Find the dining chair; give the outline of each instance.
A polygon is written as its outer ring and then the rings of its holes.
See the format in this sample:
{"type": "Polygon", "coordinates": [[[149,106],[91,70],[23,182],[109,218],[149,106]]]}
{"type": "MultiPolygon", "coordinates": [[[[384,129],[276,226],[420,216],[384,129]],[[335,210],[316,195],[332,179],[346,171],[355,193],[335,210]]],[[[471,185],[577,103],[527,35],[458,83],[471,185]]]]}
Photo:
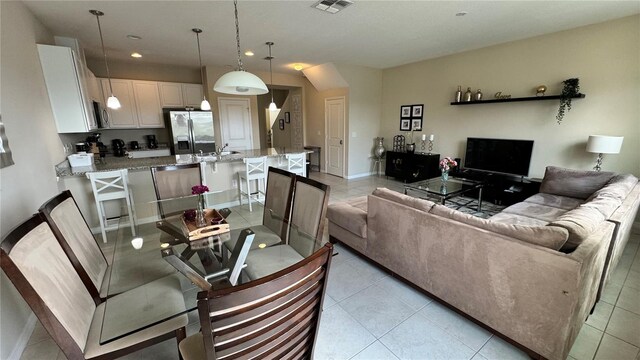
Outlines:
{"type": "Polygon", "coordinates": [[[291,172],[297,175],[306,176],[306,153],[297,153],[295,154],[286,154],[285,156],[287,160],[287,171],[291,172]]]}
{"type": "Polygon", "coordinates": [[[194,163],[192,164],[185,164],[151,167],[151,173],[157,200],[158,200],[158,209],[160,214],[163,218],[180,210],[184,210],[181,208],[172,208],[160,200],[183,197],[192,195],[192,187],[196,185],[206,185],[204,173],[204,163],[194,163]]]}
{"type": "Polygon", "coordinates": [[[239,237],[229,259],[225,265],[221,270],[208,274],[203,273],[180,254],[176,254],[173,248],[164,249],[161,251],[163,258],[194,284],[204,290],[212,289],[212,282],[221,283],[227,282],[234,287],[240,278],[242,270],[245,266],[245,260],[250,249],[255,236],[255,233],[249,229],[244,229],[239,233],[239,237]]]}
{"type": "MultiPolygon", "coordinates": [[[[49,226],[40,214],[36,214],[13,230],[6,236],[0,245],[0,266],[49,334],[68,359],[110,359],[119,357],[148,346],[176,337],[179,343],[185,336],[188,315],[183,314],[104,344],[100,344],[103,322],[105,318],[106,302],[96,305],[49,226]]],[[[182,291],[171,291],[180,286],[179,279],[175,277],[167,277],[156,291],[163,294],[154,311],[168,311],[179,313],[185,309],[182,291]]],[[[111,298],[126,304],[133,304],[149,291],[133,291],[111,298]]],[[[126,318],[126,312],[137,311],[126,307],[116,309],[126,318]]]]}
{"type": "Polygon", "coordinates": [[[267,177],[266,156],[262,156],[264,157],[248,158],[242,159],[245,164],[245,169],[237,173],[238,179],[238,192],[240,204],[242,206],[242,199],[243,195],[247,197],[249,207],[249,211],[252,211],[252,201],[251,197],[254,195],[257,197],[264,193],[261,189],[261,183],[264,190],[264,183],[267,177]],[[256,182],[255,192],[252,192],[251,183],[254,179],[256,182]],[[247,191],[243,192],[243,181],[246,185],[247,191]]]}
{"type": "Polygon", "coordinates": [[[91,183],[93,193],[95,200],[103,241],[105,244],[107,241],[106,231],[117,229],[118,225],[107,227],[108,220],[104,207],[104,202],[114,200],[125,199],[126,204],[128,211],[129,221],[132,233],[135,237],[136,231],[136,221],[132,195],[128,183],[128,169],[98,172],[90,172],[86,174],[91,183]]]}
{"type": "Polygon", "coordinates": [[[212,360],[237,358],[248,359],[258,358],[281,359],[312,359],[321,317],[332,253],[332,245],[327,243],[312,255],[295,264],[267,277],[230,288],[208,290],[198,293],[198,310],[201,326],[201,331],[184,339],[179,345],[180,352],[185,360],[202,359],[212,360]]]}
{"type": "Polygon", "coordinates": [[[296,175],[295,185],[289,233],[285,244],[256,249],[250,252],[246,261],[248,266],[245,270],[250,279],[257,279],[289,266],[299,261],[314,250],[323,240],[324,223],[330,190],[329,186],[314,180],[296,175]]]}
{"type": "MultiPolygon", "coordinates": [[[[273,167],[269,167],[268,172],[263,217],[262,224],[251,226],[251,230],[255,232],[256,238],[252,245],[251,249],[275,245],[286,241],[288,226],[288,222],[290,217],[293,192],[295,181],[295,175],[287,171],[273,167]]],[[[235,229],[231,231],[230,240],[223,243],[228,250],[233,250],[240,229],[235,229]]]]}
{"type": "Polygon", "coordinates": [[[99,246],[70,191],[66,190],[41,205],[39,212],[49,225],[61,246],[92,297],[97,304],[103,301],[107,296],[110,273],[110,268],[108,262],[99,246]]]}

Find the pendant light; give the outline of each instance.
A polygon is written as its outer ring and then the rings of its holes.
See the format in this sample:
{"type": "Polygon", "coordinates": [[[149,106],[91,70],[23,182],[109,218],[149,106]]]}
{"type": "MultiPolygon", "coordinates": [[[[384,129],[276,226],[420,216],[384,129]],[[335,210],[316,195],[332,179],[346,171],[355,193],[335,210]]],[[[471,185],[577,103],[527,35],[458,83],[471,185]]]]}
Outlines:
{"type": "Polygon", "coordinates": [[[236,33],[236,39],[238,62],[238,70],[233,71],[225,74],[218,79],[213,88],[214,91],[227,94],[244,95],[257,95],[266,94],[268,90],[266,85],[259,77],[244,70],[241,58],[239,26],[237,4],[237,0],[234,0],[234,9],[236,33]]]}
{"type": "MultiPolygon", "coordinates": [[[[201,75],[201,81],[204,86],[204,76],[202,68],[201,52],[199,38],[199,34],[202,33],[202,30],[198,28],[193,28],[192,31],[196,34],[198,51],[200,71],[201,75]]],[[[201,110],[206,111],[208,111],[212,109],[203,92],[203,99],[200,106],[201,110]]]]}
{"type": "Polygon", "coordinates": [[[107,107],[113,109],[118,109],[122,106],[116,96],[113,93],[113,92],[110,74],[107,59],[107,57],[104,45],[103,35],[101,29],[100,22],[99,18],[105,14],[101,11],[97,10],[89,10],[91,14],[96,16],[100,37],[107,75],[108,78],[109,88],[111,94],[107,100],[107,107]]]}
{"type": "Polygon", "coordinates": [[[273,82],[272,61],[273,57],[272,54],[271,49],[274,44],[273,42],[267,42],[266,45],[268,45],[269,49],[269,56],[264,59],[270,60],[269,61],[270,76],[271,96],[271,102],[268,109],[271,111],[276,111],[278,110],[277,106],[274,101],[273,90],[273,82]]]}

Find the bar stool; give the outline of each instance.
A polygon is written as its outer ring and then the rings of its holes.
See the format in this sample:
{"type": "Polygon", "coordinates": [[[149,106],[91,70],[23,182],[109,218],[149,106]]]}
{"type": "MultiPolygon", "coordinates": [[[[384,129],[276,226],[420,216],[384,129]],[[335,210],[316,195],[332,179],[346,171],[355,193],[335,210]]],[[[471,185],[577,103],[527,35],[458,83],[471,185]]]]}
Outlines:
{"type": "Polygon", "coordinates": [[[109,219],[106,218],[103,202],[112,200],[125,199],[126,201],[132,235],[135,236],[136,232],[135,228],[136,224],[135,214],[133,206],[132,194],[129,189],[128,182],[128,171],[124,169],[122,170],[100,172],[91,172],[86,174],[87,178],[90,180],[94,196],[102,234],[103,242],[107,243],[106,231],[117,229],[118,225],[107,228],[106,223],[109,219]]]}
{"type": "Polygon", "coordinates": [[[286,170],[292,173],[302,176],[306,177],[306,153],[299,153],[295,154],[286,154],[287,162],[286,170]]]}
{"type": "Polygon", "coordinates": [[[245,170],[238,172],[238,188],[240,205],[242,205],[242,196],[246,194],[249,205],[249,211],[252,211],[252,205],[251,196],[255,194],[257,196],[260,194],[265,194],[263,190],[260,190],[260,183],[262,183],[262,189],[264,189],[267,175],[266,158],[268,157],[264,156],[263,157],[251,158],[246,158],[242,161],[245,163],[245,170]],[[251,185],[251,181],[256,179],[256,191],[252,194],[251,185]],[[246,182],[247,192],[243,192],[242,187],[243,180],[246,182]]]}

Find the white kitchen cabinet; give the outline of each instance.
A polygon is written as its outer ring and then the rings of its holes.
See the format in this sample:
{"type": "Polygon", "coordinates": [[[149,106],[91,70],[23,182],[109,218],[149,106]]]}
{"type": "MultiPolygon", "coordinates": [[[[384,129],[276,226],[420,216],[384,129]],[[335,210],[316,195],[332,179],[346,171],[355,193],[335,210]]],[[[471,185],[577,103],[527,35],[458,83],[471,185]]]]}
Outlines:
{"type": "MultiPolygon", "coordinates": [[[[108,120],[110,128],[138,128],[138,119],[134,96],[133,85],[132,80],[112,79],[113,94],[117,97],[122,107],[116,110],[108,108],[109,119],[108,120]]],[[[106,104],[108,96],[111,96],[111,92],[108,79],[101,79],[104,99],[104,104],[106,104]]]]}
{"type": "Polygon", "coordinates": [[[157,82],[160,93],[162,107],[183,107],[184,105],[182,83],[157,82]]]}
{"type": "Polygon", "coordinates": [[[159,128],[164,127],[163,115],[159,91],[158,83],[151,81],[138,81],[134,80],[132,82],[137,114],[138,124],[139,128],[159,128]]]}
{"type": "Polygon", "coordinates": [[[97,125],[89,97],[86,82],[86,71],[80,60],[73,50],[67,47],[37,44],[37,47],[48,93],[58,133],[71,133],[86,132],[96,129],[97,125]]]}
{"type": "Polygon", "coordinates": [[[87,87],[90,100],[104,104],[103,99],[102,91],[101,87],[100,82],[90,70],[86,69],[87,79],[87,87]]]}
{"type": "Polygon", "coordinates": [[[190,106],[199,109],[203,98],[203,89],[201,84],[182,84],[182,89],[184,102],[184,106],[190,106]]]}

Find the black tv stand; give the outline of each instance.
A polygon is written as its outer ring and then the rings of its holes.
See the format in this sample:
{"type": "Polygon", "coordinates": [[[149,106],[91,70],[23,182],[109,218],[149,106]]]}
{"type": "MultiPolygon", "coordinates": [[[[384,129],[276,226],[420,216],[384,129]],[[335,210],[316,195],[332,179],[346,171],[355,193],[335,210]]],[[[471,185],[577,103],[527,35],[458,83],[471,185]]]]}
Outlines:
{"type": "MultiPolygon", "coordinates": [[[[469,169],[464,169],[449,173],[451,176],[484,182],[483,195],[483,201],[489,201],[495,204],[508,206],[520,202],[533,195],[539,192],[540,183],[539,180],[532,179],[517,175],[512,175],[471,170],[469,169]]],[[[470,193],[466,196],[477,196],[470,193]]]]}

